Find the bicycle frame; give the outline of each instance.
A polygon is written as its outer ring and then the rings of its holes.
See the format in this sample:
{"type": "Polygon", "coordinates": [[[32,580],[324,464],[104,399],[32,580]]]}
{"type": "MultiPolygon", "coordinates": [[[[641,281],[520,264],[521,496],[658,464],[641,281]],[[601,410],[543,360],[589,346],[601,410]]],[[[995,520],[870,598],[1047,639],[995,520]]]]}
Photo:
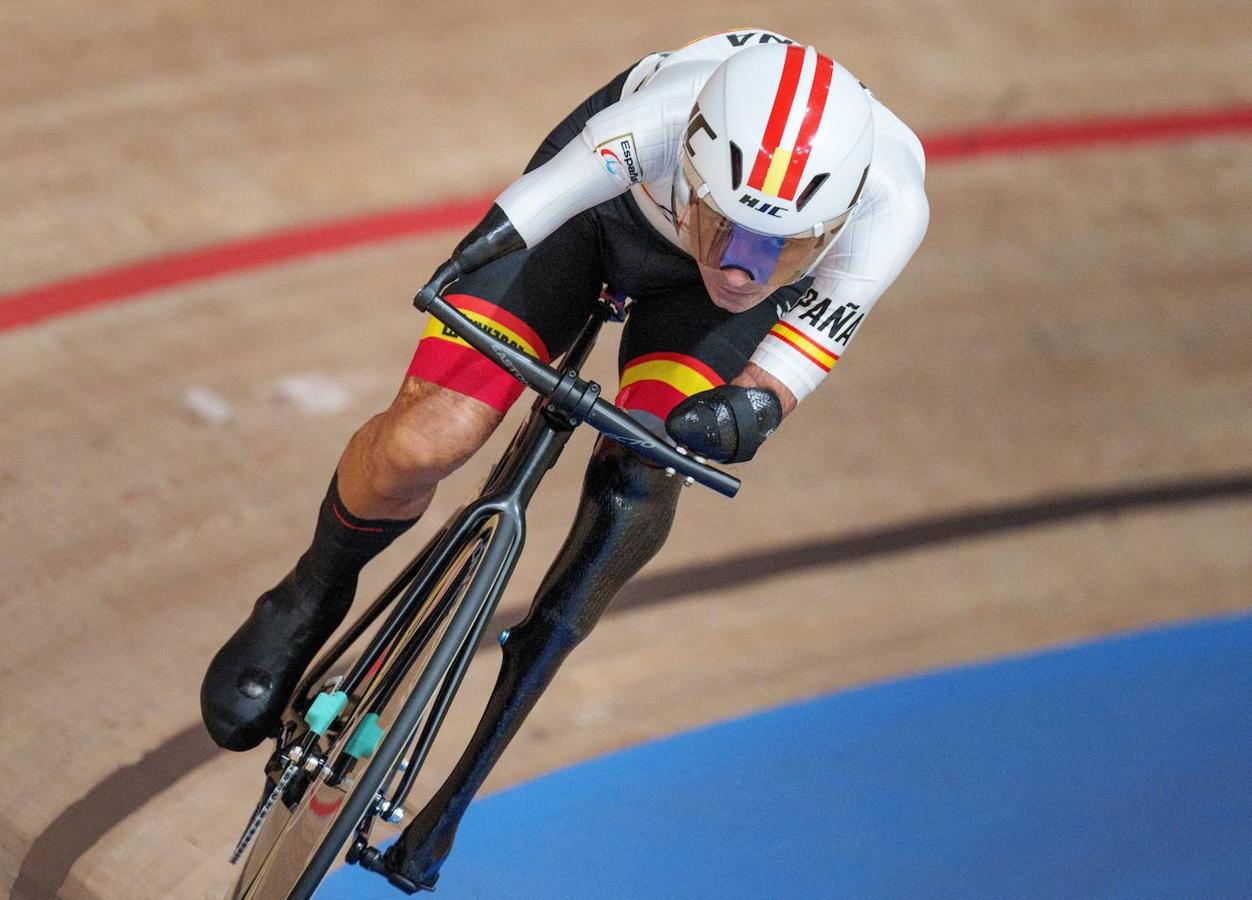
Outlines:
{"type": "MultiPolygon", "coordinates": [[[[515,552],[507,561],[508,571],[512,569],[524,546],[525,514],[530,500],[547,470],[555,464],[575,426],[547,413],[543,398],[538,397],[528,418],[519,428],[512,441],[492,471],[479,500],[463,510],[451,528],[463,535],[458,526],[463,519],[476,520],[480,510],[488,510],[486,514],[510,518],[518,536],[515,552]]],[[[420,737],[410,753],[408,766],[390,801],[392,808],[403,807],[471,659],[495,610],[495,601],[483,606],[440,689],[420,737]]],[[[593,346],[605,318],[598,314],[589,319],[563,360],[565,366],[580,369],[593,346]]],[[[462,602],[476,605],[474,597],[467,595],[462,602]]]]}
{"type": "MultiPolygon", "coordinates": [[[[546,466],[554,465],[576,424],[545,413],[547,400],[541,395],[535,399],[528,417],[519,427],[508,447],[494,466],[477,502],[458,511],[348,629],[319,658],[304,677],[294,696],[299,704],[330,668],[401,594],[418,602],[431,586],[431,574],[443,567],[428,565],[438,550],[458,545],[484,513],[483,506],[497,492],[509,493],[507,479],[518,466],[516,461],[536,452],[552,455],[546,466]]],[[[405,602],[369,644],[356,664],[347,674],[339,688],[349,695],[358,687],[379,651],[394,639],[414,604],[405,602]]],[[[590,317],[561,361],[562,368],[581,370],[608,315],[601,307],[590,317]]],[[[518,483],[512,485],[514,502],[505,506],[524,517],[525,509],[546,468],[528,468],[518,483]]]]}
{"type": "MultiPolygon", "coordinates": [[[[375,760],[388,760],[391,771],[407,750],[428,707],[430,714],[410,753],[410,762],[388,805],[390,810],[402,804],[409,792],[522,551],[525,539],[527,506],[547,471],[555,465],[578,422],[551,410],[548,399],[540,396],[490,476],[480,497],[462,509],[325,656],[305,682],[306,687],[322,677],[337,654],[342,652],[399,596],[401,600],[338,688],[349,694],[359,686],[380,654],[408,623],[453,555],[475,531],[492,526],[481,562],[425,668],[375,754],[375,760]]],[[[322,841],[291,896],[309,896],[344,846],[332,833],[322,841]]],[[[593,346],[606,316],[599,312],[589,318],[562,362],[568,372],[580,369],[593,346]]],[[[354,791],[341,811],[342,819],[352,821],[357,832],[391,773],[386,773],[376,789],[354,791]]]]}
{"type": "MultiPolygon", "coordinates": [[[[389,817],[407,795],[521,553],[525,538],[527,506],[545,473],[555,464],[574,429],[584,422],[690,484],[699,483],[730,497],[737,492],[739,480],[653,434],[620,408],[600,398],[600,386],[578,376],[609,310],[602,304],[587,321],[557,370],[488,334],[440,296],[438,278],[419,292],[413,304],[443,321],[466,342],[538,394],[530,414],[491,473],[480,497],[460,510],[322,658],[302,682],[294,705],[298,713],[310,689],[390,605],[394,607],[335,691],[350,698],[369,679],[372,685],[362,704],[379,688],[389,699],[401,685],[409,692],[363,769],[351,783],[345,777],[353,766],[343,741],[362,722],[363,706],[355,708],[325,753],[337,759],[328,766],[319,745],[322,731],[287,725],[270,764],[282,767],[283,776],[259,806],[235,853],[242,852],[289,778],[299,769],[315,774],[304,789],[314,791],[313,799],[346,783],[349,793],[319,798],[338,810],[329,828],[309,844],[316,844],[288,898],[309,898],[344,846],[351,840],[350,858],[410,891],[419,888],[388,868],[377,850],[368,846],[368,829],[375,816],[389,817]],[[486,542],[461,597],[411,631],[429,594],[476,533],[486,542]],[[384,793],[411,744],[410,764],[389,801],[384,793]],[[376,668],[392,643],[403,637],[404,645],[391,648],[404,654],[381,670],[376,668]],[[411,687],[405,680],[417,655],[431,653],[411,687]],[[441,627],[446,628],[432,650],[427,645],[441,627]],[[428,708],[430,713],[420,737],[417,730],[428,708]]],[[[234,896],[250,896],[273,856],[268,851],[248,877],[252,856],[234,896]]]]}

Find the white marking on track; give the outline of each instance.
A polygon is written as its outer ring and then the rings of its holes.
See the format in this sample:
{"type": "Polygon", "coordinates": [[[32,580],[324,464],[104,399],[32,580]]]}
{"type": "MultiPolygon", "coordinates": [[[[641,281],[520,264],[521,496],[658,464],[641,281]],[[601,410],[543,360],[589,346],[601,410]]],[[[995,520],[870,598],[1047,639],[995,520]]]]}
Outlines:
{"type": "Polygon", "coordinates": [[[181,398],[183,406],[202,422],[215,427],[222,427],[232,422],[235,417],[235,411],[229,402],[217,392],[205,387],[196,386],[186,389],[181,398]]]}
{"type": "Polygon", "coordinates": [[[348,409],[352,400],[352,393],[342,381],[316,372],[309,372],[285,377],[277,382],[277,393],[281,399],[295,406],[307,415],[313,416],[333,414],[348,409]]]}

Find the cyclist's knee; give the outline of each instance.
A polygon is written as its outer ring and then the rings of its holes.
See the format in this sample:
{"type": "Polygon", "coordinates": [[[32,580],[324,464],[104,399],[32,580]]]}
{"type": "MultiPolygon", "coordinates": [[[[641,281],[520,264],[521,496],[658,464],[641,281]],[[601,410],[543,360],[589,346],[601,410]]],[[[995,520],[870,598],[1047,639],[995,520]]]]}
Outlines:
{"type": "Polygon", "coordinates": [[[481,402],[419,378],[409,377],[388,409],[378,417],[367,464],[371,479],[383,494],[392,483],[399,490],[411,490],[414,485],[432,486],[465,463],[485,442],[503,417],[501,413],[481,402]]]}
{"type": "MultiPolygon", "coordinates": [[[[593,452],[587,471],[584,484],[584,505],[592,504],[612,519],[631,524],[647,522],[658,513],[677,504],[682,478],[667,476],[664,470],[614,441],[601,439],[593,452]]],[[[651,535],[664,539],[664,533],[651,535]]]]}
{"type": "Polygon", "coordinates": [[[614,441],[602,439],[591,457],[573,529],[542,585],[530,614],[515,630],[517,641],[511,636],[504,647],[523,658],[560,660],[592,631],[601,614],[627,580],[657,553],[668,537],[681,489],[681,478],[671,477],[614,441]]]}

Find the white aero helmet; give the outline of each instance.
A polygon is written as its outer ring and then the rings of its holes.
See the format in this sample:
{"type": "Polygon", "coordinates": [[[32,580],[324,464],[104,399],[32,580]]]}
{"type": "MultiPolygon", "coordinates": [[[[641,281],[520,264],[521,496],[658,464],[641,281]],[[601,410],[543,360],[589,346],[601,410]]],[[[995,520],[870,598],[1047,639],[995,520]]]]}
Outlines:
{"type": "Polygon", "coordinates": [[[680,150],[672,198],[676,229],[684,246],[701,264],[718,269],[739,268],[759,283],[778,287],[799,280],[829,246],[848,218],[865,184],[873,148],[873,124],[869,95],[853,75],[811,47],[773,43],[741,50],[724,61],[704,85],[691,114],[680,150]]]}

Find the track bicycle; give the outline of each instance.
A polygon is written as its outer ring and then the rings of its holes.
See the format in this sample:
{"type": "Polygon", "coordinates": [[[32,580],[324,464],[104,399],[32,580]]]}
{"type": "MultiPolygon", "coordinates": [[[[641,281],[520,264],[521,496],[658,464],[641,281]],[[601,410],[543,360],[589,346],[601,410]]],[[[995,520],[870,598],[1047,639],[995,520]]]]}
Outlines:
{"type": "Polygon", "coordinates": [[[585,423],[690,484],[699,483],[730,497],[738,491],[739,481],[678,446],[671,446],[600,395],[600,386],[578,375],[605,321],[626,316],[603,297],[555,369],[481,329],[444,299],[431,282],[413,302],[539,395],[477,498],[460,509],[307,672],[293,697],[266,768],[263,793],[234,851],[232,862],[245,859],[229,898],[256,900],[308,899],[339,858],[383,874],[406,893],[433,888],[433,883],[416,884],[390,870],[370,838],[375,822],[400,823],[407,800],[522,550],[528,502],[576,428],[585,423]],[[348,653],[369,633],[364,649],[353,660],[348,653]]]}

